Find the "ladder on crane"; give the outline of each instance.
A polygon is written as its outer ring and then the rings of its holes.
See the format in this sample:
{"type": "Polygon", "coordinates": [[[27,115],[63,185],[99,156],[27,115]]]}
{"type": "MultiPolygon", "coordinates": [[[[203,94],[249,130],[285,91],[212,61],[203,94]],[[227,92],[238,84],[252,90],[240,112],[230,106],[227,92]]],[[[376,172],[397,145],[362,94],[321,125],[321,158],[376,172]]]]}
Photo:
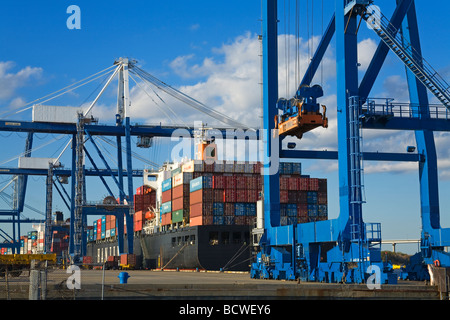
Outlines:
{"type": "Polygon", "coordinates": [[[377,8],[376,6],[370,6],[361,12],[361,16],[378,35],[381,39],[404,63],[407,68],[411,71],[422,84],[426,86],[441,103],[450,110],[450,85],[444,79],[412,46],[402,35],[377,8]]]}

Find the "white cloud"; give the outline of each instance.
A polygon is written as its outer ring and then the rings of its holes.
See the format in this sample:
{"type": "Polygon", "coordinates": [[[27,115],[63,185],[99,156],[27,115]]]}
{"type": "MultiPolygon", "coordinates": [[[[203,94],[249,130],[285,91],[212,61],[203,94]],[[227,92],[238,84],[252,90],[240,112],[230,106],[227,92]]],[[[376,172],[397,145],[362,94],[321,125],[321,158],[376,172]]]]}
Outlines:
{"type": "Polygon", "coordinates": [[[15,73],[10,71],[15,67],[15,63],[11,61],[4,62],[0,61],[0,99],[5,100],[13,97],[17,90],[18,89],[25,86],[31,78],[39,79],[42,75],[43,69],[38,67],[32,67],[28,66],[20,70],[15,73]]]}
{"type": "Polygon", "coordinates": [[[360,64],[359,70],[361,71],[365,71],[368,67],[376,50],[377,46],[376,42],[372,39],[368,38],[358,43],[358,61],[360,64]]]}
{"type": "MultiPolygon", "coordinates": [[[[256,36],[246,32],[244,36],[237,37],[232,43],[224,44],[221,48],[214,49],[213,53],[221,60],[210,57],[205,58],[200,64],[190,64],[194,59],[193,55],[179,56],[170,65],[174,72],[184,78],[202,78],[198,82],[192,85],[181,86],[177,89],[221,113],[225,114],[240,122],[253,126],[259,126],[261,89],[260,80],[260,44],[256,36]]],[[[132,99],[132,115],[145,119],[148,123],[160,122],[167,123],[171,121],[158,109],[165,108],[165,104],[148,88],[147,91],[162,108],[157,107],[147,94],[136,88],[131,91],[132,99]]],[[[219,125],[224,126],[224,124],[201,113],[158,91],[161,97],[167,104],[172,107],[177,116],[187,123],[192,125],[194,121],[203,120],[211,125],[219,125]]],[[[174,122],[178,121],[168,109],[164,110],[174,118],[174,122]]]]}

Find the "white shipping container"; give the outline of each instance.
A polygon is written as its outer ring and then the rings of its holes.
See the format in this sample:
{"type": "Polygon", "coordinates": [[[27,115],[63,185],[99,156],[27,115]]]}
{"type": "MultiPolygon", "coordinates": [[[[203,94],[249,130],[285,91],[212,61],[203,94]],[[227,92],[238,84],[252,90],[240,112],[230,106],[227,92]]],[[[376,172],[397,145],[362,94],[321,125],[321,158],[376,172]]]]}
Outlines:
{"type": "Polygon", "coordinates": [[[76,124],[78,117],[78,112],[84,111],[83,108],[75,107],[54,106],[38,105],[33,105],[32,116],[32,122],[40,122],[63,123],[72,123],[76,124]]]}
{"type": "Polygon", "coordinates": [[[49,163],[51,162],[55,164],[53,165],[59,166],[60,162],[55,158],[47,158],[27,157],[20,157],[18,163],[18,167],[20,168],[33,169],[48,169],[49,167],[49,163]]]}
{"type": "Polygon", "coordinates": [[[106,238],[109,238],[111,235],[111,230],[109,229],[107,230],[106,231],[106,238]]]}
{"type": "Polygon", "coordinates": [[[193,160],[186,162],[182,167],[182,172],[203,172],[203,166],[204,162],[201,160],[193,160]]]}

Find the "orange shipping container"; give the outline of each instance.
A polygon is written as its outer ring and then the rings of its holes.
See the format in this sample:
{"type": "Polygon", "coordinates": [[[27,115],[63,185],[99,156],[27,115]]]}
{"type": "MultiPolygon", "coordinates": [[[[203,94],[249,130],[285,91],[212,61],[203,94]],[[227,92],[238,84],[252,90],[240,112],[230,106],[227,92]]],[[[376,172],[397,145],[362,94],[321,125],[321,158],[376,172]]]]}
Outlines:
{"type": "Polygon", "coordinates": [[[189,184],[182,184],[177,186],[172,189],[172,199],[176,199],[187,195],[189,194],[189,184]]]}
{"type": "Polygon", "coordinates": [[[192,205],[197,203],[206,202],[212,202],[213,200],[213,189],[201,189],[190,193],[190,204],[192,205]]]}
{"type": "Polygon", "coordinates": [[[161,198],[162,203],[164,203],[168,202],[172,200],[172,189],[169,189],[169,190],[162,192],[162,200],[161,198]]]}
{"type": "Polygon", "coordinates": [[[143,219],[143,211],[137,211],[136,213],[135,211],[134,218],[135,223],[137,221],[141,221],[142,223],[143,219]]]}
{"type": "Polygon", "coordinates": [[[143,221],[141,220],[139,221],[135,221],[134,224],[134,231],[142,231],[143,221]]]}
{"type": "Polygon", "coordinates": [[[213,223],[213,216],[200,216],[196,217],[191,217],[190,220],[190,226],[207,225],[212,225],[213,223]]]}

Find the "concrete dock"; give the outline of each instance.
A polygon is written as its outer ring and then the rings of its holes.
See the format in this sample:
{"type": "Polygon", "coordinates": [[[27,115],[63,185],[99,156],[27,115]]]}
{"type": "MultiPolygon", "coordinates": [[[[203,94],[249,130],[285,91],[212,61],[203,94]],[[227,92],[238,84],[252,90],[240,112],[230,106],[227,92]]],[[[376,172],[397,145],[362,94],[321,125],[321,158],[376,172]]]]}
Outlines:
{"type": "MultiPolygon", "coordinates": [[[[53,270],[48,272],[46,300],[112,300],[116,299],[127,300],[222,300],[286,300],[290,299],[307,300],[354,300],[440,300],[440,295],[436,287],[420,282],[403,281],[396,285],[382,285],[380,289],[371,290],[365,284],[332,284],[289,281],[265,280],[251,279],[249,273],[224,273],[214,272],[129,270],[127,283],[120,283],[119,274],[123,271],[115,270],[84,270],[80,270],[79,288],[69,289],[68,284],[70,275],[64,270],[53,270]]],[[[28,284],[23,276],[12,278],[8,281],[9,299],[28,299],[28,284]]],[[[6,290],[0,290],[0,299],[6,299],[6,290]]]]}

